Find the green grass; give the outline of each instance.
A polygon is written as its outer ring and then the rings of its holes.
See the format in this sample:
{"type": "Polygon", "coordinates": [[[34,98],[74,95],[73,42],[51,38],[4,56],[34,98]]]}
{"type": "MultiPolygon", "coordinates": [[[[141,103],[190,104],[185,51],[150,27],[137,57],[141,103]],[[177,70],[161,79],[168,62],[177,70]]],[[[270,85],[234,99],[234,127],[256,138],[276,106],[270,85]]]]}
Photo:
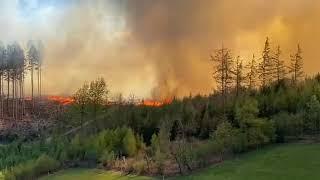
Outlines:
{"type": "Polygon", "coordinates": [[[130,176],[121,175],[121,174],[116,172],[106,171],[95,169],[69,169],[71,170],[66,170],[41,178],[41,180],[146,180],[153,179],[148,177],[130,175],[130,176]]]}
{"type": "MultiPolygon", "coordinates": [[[[169,178],[173,180],[186,180],[184,179],[205,180],[311,180],[320,179],[320,144],[288,144],[265,148],[264,149],[242,155],[239,158],[227,161],[217,166],[213,166],[206,169],[200,170],[188,176],[169,178]]],[[[125,180],[130,179],[134,180],[153,179],[151,178],[136,176],[122,176],[117,173],[109,172],[98,170],[75,169],[71,170],[62,171],[54,175],[43,178],[42,180],[80,180],[84,179],[97,180],[111,180],[116,179],[125,180]]]]}
{"type": "Polygon", "coordinates": [[[205,169],[188,176],[175,178],[177,180],[194,179],[209,180],[311,180],[320,179],[320,144],[292,144],[288,145],[284,145],[272,147],[246,154],[237,159],[228,161],[218,166],[205,169]]]}

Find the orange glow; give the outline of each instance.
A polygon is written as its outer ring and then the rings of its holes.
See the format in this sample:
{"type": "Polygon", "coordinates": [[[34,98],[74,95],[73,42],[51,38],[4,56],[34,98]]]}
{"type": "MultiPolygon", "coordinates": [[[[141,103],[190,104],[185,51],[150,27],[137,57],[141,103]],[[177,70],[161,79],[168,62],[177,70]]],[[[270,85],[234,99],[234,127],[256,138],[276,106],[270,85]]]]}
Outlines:
{"type": "Polygon", "coordinates": [[[162,101],[152,100],[143,100],[141,104],[141,105],[145,106],[149,106],[158,107],[168,104],[169,104],[173,101],[172,100],[171,98],[168,98],[162,101]]]}
{"type": "Polygon", "coordinates": [[[74,101],[74,99],[70,97],[56,96],[48,96],[48,100],[56,102],[63,105],[68,105],[73,103],[74,101]]]}

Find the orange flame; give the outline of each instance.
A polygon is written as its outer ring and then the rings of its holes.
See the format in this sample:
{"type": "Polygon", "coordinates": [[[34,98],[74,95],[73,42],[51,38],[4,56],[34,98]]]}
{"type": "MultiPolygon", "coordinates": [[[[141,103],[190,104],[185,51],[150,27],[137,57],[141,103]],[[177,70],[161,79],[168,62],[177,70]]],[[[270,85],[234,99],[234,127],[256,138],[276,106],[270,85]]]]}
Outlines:
{"type": "Polygon", "coordinates": [[[168,104],[169,104],[173,101],[172,100],[171,98],[168,98],[162,101],[152,100],[143,100],[141,104],[141,105],[145,106],[149,106],[158,107],[168,104]]]}
{"type": "Polygon", "coordinates": [[[68,105],[73,103],[74,101],[74,99],[70,97],[56,96],[48,96],[48,100],[56,102],[63,105],[68,105]]]}

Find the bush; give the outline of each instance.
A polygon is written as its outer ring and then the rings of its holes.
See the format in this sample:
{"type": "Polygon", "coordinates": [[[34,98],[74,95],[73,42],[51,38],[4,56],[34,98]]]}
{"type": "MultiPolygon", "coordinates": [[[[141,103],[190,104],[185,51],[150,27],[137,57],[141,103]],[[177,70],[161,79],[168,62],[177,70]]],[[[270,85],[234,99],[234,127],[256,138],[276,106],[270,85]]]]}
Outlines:
{"type": "Polygon", "coordinates": [[[111,167],[114,163],[115,159],[116,161],[116,156],[114,152],[113,151],[109,152],[110,151],[105,151],[100,158],[101,159],[99,159],[102,164],[107,167],[111,167]]]}
{"type": "Polygon", "coordinates": [[[4,171],[4,178],[7,180],[16,180],[35,179],[40,176],[44,174],[52,172],[56,170],[60,167],[60,163],[57,161],[46,155],[41,155],[38,159],[29,161],[23,164],[20,164],[4,171]]]}
{"type": "Polygon", "coordinates": [[[135,137],[133,131],[130,129],[128,129],[124,138],[123,139],[123,148],[124,152],[127,156],[131,156],[131,157],[135,155],[137,152],[137,145],[135,137]]]}
{"type": "Polygon", "coordinates": [[[274,117],[273,115],[272,121],[274,122],[276,130],[276,138],[277,142],[285,142],[287,141],[287,137],[299,137],[303,132],[303,126],[304,126],[302,114],[301,113],[297,114],[290,114],[286,112],[282,112],[278,114],[277,113],[274,117]]]}

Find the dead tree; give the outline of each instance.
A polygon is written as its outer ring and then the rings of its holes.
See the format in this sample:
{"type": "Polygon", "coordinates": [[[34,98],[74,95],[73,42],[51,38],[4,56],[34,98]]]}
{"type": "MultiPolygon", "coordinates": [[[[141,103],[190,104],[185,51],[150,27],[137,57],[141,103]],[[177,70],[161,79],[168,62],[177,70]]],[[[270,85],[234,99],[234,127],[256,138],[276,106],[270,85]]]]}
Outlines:
{"type": "Polygon", "coordinates": [[[262,55],[262,59],[259,65],[259,76],[261,83],[262,87],[266,87],[265,86],[273,81],[274,67],[272,59],[270,46],[269,39],[268,37],[265,42],[264,51],[263,49],[262,55]]]}
{"type": "Polygon", "coordinates": [[[233,67],[233,63],[234,63],[231,55],[231,51],[228,49],[223,47],[220,49],[216,50],[214,55],[211,56],[211,60],[213,63],[214,72],[213,73],[213,77],[217,83],[218,84],[218,88],[221,93],[223,106],[225,105],[227,98],[228,91],[229,91],[232,85],[233,81],[232,75],[233,73],[232,69],[233,67]]]}
{"type": "Polygon", "coordinates": [[[297,52],[293,55],[291,55],[291,59],[290,72],[292,74],[292,78],[293,84],[296,84],[302,77],[303,79],[304,74],[303,70],[303,66],[302,51],[300,45],[298,44],[297,48],[297,52]]]}
{"type": "Polygon", "coordinates": [[[35,44],[31,41],[29,41],[28,44],[28,52],[27,57],[30,71],[31,81],[31,96],[32,104],[32,108],[33,110],[35,105],[34,98],[34,71],[36,70],[40,57],[39,52],[36,47],[35,44]]]}
{"type": "Polygon", "coordinates": [[[236,59],[235,68],[233,72],[234,75],[235,85],[236,96],[238,96],[243,86],[244,79],[245,79],[243,75],[243,62],[240,58],[240,57],[239,55],[236,59]]]}
{"type": "Polygon", "coordinates": [[[6,49],[4,45],[0,42],[0,102],[1,100],[0,104],[1,108],[0,106],[0,118],[3,119],[4,115],[4,102],[3,104],[4,99],[3,88],[4,87],[3,78],[5,70],[6,51],[6,49]]]}
{"type": "Polygon", "coordinates": [[[286,75],[286,71],[284,62],[285,61],[281,60],[281,51],[280,46],[278,46],[274,57],[275,71],[274,77],[279,85],[280,81],[284,79],[286,75]]]}
{"type": "Polygon", "coordinates": [[[254,89],[255,88],[257,84],[256,85],[258,71],[257,66],[256,59],[255,61],[255,56],[253,53],[253,56],[250,62],[247,64],[246,69],[248,69],[248,73],[247,73],[246,77],[248,88],[250,91],[254,89]]]}

